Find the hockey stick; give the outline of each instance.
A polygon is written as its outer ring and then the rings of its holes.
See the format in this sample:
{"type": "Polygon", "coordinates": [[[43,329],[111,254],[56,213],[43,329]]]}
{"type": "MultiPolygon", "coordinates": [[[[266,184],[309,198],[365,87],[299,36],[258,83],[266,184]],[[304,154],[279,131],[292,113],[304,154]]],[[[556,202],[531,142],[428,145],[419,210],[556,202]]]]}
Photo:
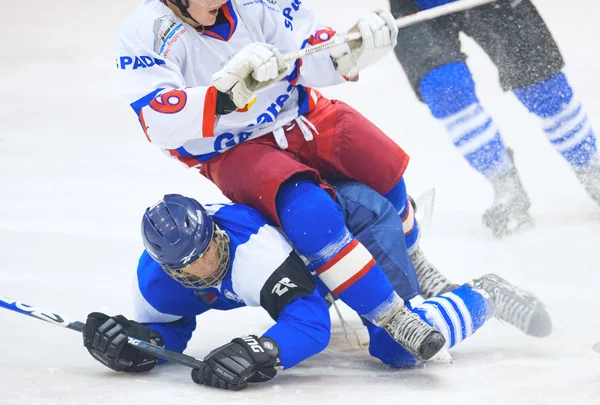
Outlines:
{"type": "MultiPolygon", "coordinates": [[[[466,10],[497,1],[498,0],[460,0],[435,7],[418,12],[414,14],[396,19],[396,25],[399,29],[421,22],[430,20],[450,14],[466,10]]],[[[344,36],[335,36],[328,41],[293,52],[284,55],[285,62],[290,62],[303,57],[307,55],[327,49],[339,44],[362,38],[360,33],[352,33],[344,36]]]]}
{"type": "MultiPolygon", "coordinates": [[[[49,323],[70,329],[82,333],[85,324],[76,320],[72,322],[66,319],[61,315],[43,310],[2,296],[0,296],[0,306],[7,309],[45,321],[49,323]]],[[[159,358],[177,363],[192,368],[197,368],[205,363],[201,360],[184,354],[178,353],[128,336],[128,344],[136,347],[143,352],[154,355],[159,358]]]]}

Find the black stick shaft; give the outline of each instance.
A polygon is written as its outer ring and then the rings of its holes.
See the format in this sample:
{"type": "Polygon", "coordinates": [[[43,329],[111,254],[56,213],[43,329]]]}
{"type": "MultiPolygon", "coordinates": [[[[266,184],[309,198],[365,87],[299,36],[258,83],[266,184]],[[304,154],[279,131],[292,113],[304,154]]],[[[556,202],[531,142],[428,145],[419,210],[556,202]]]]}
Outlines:
{"type": "MultiPolygon", "coordinates": [[[[36,318],[58,326],[64,327],[82,333],[85,324],[76,320],[72,322],[66,319],[61,315],[43,310],[8,298],[0,296],[0,307],[8,309],[18,313],[36,318]]],[[[159,358],[177,363],[192,368],[197,368],[204,364],[202,360],[184,354],[178,353],[128,336],[128,344],[133,346],[146,353],[152,354],[159,358]]]]}

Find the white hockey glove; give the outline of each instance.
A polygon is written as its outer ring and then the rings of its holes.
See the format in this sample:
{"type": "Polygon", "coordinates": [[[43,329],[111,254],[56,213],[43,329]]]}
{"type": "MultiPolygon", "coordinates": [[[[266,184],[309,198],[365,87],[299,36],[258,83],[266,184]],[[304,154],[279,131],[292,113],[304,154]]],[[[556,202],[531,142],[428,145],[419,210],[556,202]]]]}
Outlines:
{"type": "Polygon", "coordinates": [[[391,13],[384,11],[374,12],[361,18],[356,25],[349,30],[349,33],[356,32],[360,32],[362,38],[335,46],[330,49],[330,55],[336,66],[336,70],[343,76],[349,79],[355,78],[361,70],[383,58],[388,52],[394,48],[397,42],[398,29],[394,18],[391,13]]]}
{"type": "Polygon", "coordinates": [[[248,104],[253,98],[255,93],[284,77],[288,69],[288,65],[279,51],[271,45],[263,43],[252,43],[243,48],[219,71],[212,76],[213,85],[220,91],[229,94],[232,100],[238,108],[242,108],[248,104]]]}

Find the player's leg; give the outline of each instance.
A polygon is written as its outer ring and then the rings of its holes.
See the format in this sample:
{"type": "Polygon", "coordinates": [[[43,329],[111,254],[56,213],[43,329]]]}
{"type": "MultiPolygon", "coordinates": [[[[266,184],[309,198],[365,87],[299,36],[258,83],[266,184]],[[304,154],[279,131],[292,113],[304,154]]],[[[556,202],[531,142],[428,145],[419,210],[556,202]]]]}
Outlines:
{"type": "MultiPolygon", "coordinates": [[[[491,181],[495,192],[495,199],[492,211],[488,210],[484,217],[486,225],[491,228],[495,235],[502,236],[529,222],[528,210],[530,205],[529,200],[522,186],[511,157],[492,118],[481,104],[477,96],[472,75],[465,62],[466,57],[461,51],[461,46],[458,35],[463,25],[463,14],[458,14],[415,25],[401,30],[395,52],[418,97],[428,105],[433,116],[443,123],[452,141],[471,166],[491,181]],[[511,206],[511,211],[505,208],[511,206]],[[514,225],[510,228],[509,223],[514,225]]],[[[450,1],[444,0],[390,0],[392,12],[396,17],[410,14],[423,8],[428,8],[450,1]]]]}
{"type": "MultiPolygon", "coordinates": [[[[486,321],[493,317],[493,304],[488,295],[464,285],[448,293],[434,297],[413,308],[414,312],[418,314],[421,318],[437,329],[446,337],[447,347],[451,348],[463,341],[480,329],[486,321]]],[[[387,337],[376,327],[367,323],[370,339],[369,351],[372,356],[378,358],[384,363],[396,368],[405,368],[420,364],[418,360],[411,356],[401,347],[387,337]]]]}
{"type": "MultiPolygon", "coordinates": [[[[471,336],[493,317],[510,324],[518,328],[528,335],[536,337],[546,337],[551,333],[552,329],[551,319],[542,305],[534,296],[519,289],[505,280],[495,275],[486,275],[451,291],[431,298],[414,307],[413,311],[418,314],[421,318],[440,331],[445,336],[449,349],[471,336]]],[[[372,356],[393,367],[402,368],[412,367],[420,362],[394,342],[376,326],[366,323],[370,337],[369,351],[372,356]]]]}
{"type": "Polygon", "coordinates": [[[383,270],[395,290],[405,302],[420,294],[419,283],[412,263],[408,253],[404,230],[394,206],[373,189],[355,181],[345,181],[333,184],[336,191],[336,199],[342,210],[347,227],[355,236],[373,255],[383,270]]]}
{"type": "Polygon", "coordinates": [[[578,178],[588,193],[596,203],[600,206],[600,164],[597,149],[597,141],[588,116],[583,106],[574,95],[571,87],[564,73],[559,73],[536,84],[514,90],[514,94],[531,112],[540,118],[540,122],[548,139],[557,151],[569,162],[578,178]]]}
{"type": "Polygon", "coordinates": [[[392,204],[375,191],[357,182],[344,182],[335,185],[337,200],[343,210],[348,228],[367,248],[374,256],[383,269],[395,289],[405,301],[411,299],[418,294],[418,285],[420,285],[420,295],[426,298],[446,292],[459,286],[450,282],[425,256],[420,246],[419,239],[419,226],[415,216],[415,208],[409,200],[404,181],[402,179],[397,190],[398,194],[397,199],[405,202],[398,213],[392,204]],[[416,277],[417,287],[414,286],[416,277]]]}
{"type": "MultiPolygon", "coordinates": [[[[254,207],[274,223],[280,225],[299,253],[308,258],[311,269],[315,271],[327,287],[348,305],[371,322],[386,328],[398,343],[405,345],[411,352],[423,358],[432,357],[443,345],[443,337],[434,329],[420,320],[404,306],[404,302],[393,289],[383,272],[370,253],[347,229],[339,207],[328,192],[329,187],[321,181],[319,173],[297,160],[303,145],[315,144],[306,140],[297,128],[288,134],[289,149],[285,151],[279,150],[272,136],[242,144],[209,161],[202,169],[203,173],[217,184],[226,196],[234,201],[254,207]],[[408,340],[389,325],[400,324],[401,320],[410,321],[413,329],[418,329],[419,341],[408,340]]],[[[315,119],[316,125],[323,124],[323,120],[315,119]]]]}
{"type": "MultiPolygon", "coordinates": [[[[517,327],[529,335],[542,336],[548,335],[552,327],[547,312],[536,298],[495,275],[486,275],[462,286],[453,286],[436,270],[437,274],[446,280],[445,290],[452,290],[432,298],[413,308],[421,317],[444,334],[450,347],[465,339],[481,327],[486,320],[494,316],[517,327]]],[[[404,227],[393,206],[377,192],[357,182],[344,182],[335,184],[338,203],[341,207],[348,227],[374,255],[394,287],[403,299],[408,300],[418,295],[419,286],[414,283],[416,274],[408,255],[403,236],[404,227]]],[[[416,359],[398,345],[380,328],[365,321],[370,335],[370,353],[392,367],[410,367],[417,363],[416,359]]],[[[439,290],[438,279],[418,277],[418,281],[422,288],[429,291],[439,290]]]]}
{"type": "Polygon", "coordinates": [[[317,274],[331,292],[364,318],[386,330],[398,343],[422,359],[431,358],[443,345],[440,334],[419,319],[404,306],[404,301],[395,291],[380,266],[361,242],[352,235],[346,226],[341,208],[332,200],[331,196],[312,181],[296,176],[282,184],[276,198],[277,211],[284,231],[299,252],[307,259],[309,268],[317,274]]]}
{"type": "Polygon", "coordinates": [[[511,90],[530,112],[539,117],[543,129],[553,146],[570,163],[578,177],[594,200],[600,204],[600,165],[594,161],[597,149],[596,140],[587,115],[582,105],[574,95],[565,75],[562,71],[564,62],[557,45],[548,28],[531,1],[525,0],[515,4],[507,0],[503,0],[492,5],[479,8],[470,15],[467,32],[478,41],[498,67],[502,86],[506,90],[511,90]]]}

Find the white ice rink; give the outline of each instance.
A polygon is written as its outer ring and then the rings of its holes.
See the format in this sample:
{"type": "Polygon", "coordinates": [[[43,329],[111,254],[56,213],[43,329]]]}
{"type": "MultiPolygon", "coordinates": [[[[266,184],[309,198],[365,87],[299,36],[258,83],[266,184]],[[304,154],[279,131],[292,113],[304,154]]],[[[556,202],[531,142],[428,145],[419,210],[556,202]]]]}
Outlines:
{"type": "MultiPolygon", "coordinates": [[[[491,201],[491,187],[456,153],[443,128],[414,97],[393,54],[361,75],[361,81],[325,91],[327,95],[345,100],[367,115],[410,153],[412,160],[407,175],[408,188],[414,196],[435,185],[438,197],[432,225],[423,243],[428,256],[451,278],[459,282],[492,271],[538,294],[546,303],[556,325],[552,337],[538,341],[494,320],[453,351],[454,364],[432,364],[418,370],[394,371],[345,343],[339,322],[334,320],[333,339],[327,351],[280,375],[271,382],[236,393],[207,389],[193,384],[185,367],[170,364],[143,375],[116,374],[90,358],[78,334],[0,308],[0,404],[39,405],[78,404],[253,404],[480,404],[485,405],[600,404],[600,355],[590,349],[600,338],[600,210],[585,194],[565,161],[552,149],[536,122],[512,95],[500,92],[494,67],[480,49],[467,39],[465,44],[483,102],[497,122],[508,144],[515,149],[517,163],[533,204],[536,227],[504,241],[493,241],[481,224],[481,214],[491,201]]],[[[113,43],[118,24],[134,7],[138,0],[42,0],[16,1],[2,0],[0,77],[0,294],[81,320],[91,311],[130,315],[130,284],[141,249],[139,226],[142,211],[168,191],[188,194],[208,203],[224,199],[206,179],[168,159],[145,140],[134,114],[116,89],[113,43]]],[[[569,79],[600,133],[599,3],[594,0],[538,0],[537,4],[567,58],[569,79]]],[[[187,352],[200,357],[239,334],[263,332],[272,322],[259,308],[204,315],[187,352]]],[[[303,0],[304,5],[314,7],[326,23],[343,28],[360,13],[358,7],[387,8],[386,1],[330,0],[303,0]]],[[[345,310],[352,325],[360,329],[360,321],[345,310]]]]}

